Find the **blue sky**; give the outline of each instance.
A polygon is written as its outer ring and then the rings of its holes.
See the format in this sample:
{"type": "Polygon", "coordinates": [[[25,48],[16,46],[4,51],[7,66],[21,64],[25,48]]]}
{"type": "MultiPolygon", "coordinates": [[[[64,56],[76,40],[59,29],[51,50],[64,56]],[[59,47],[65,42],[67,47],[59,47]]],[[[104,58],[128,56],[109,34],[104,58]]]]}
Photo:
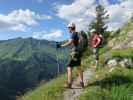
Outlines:
{"type": "Polygon", "coordinates": [[[60,41],[69,38],[69,34],[67,30],[66,26],[69,22],[73,22],[76,23],[77,27],[77,31],[84,30],[86,30],[88,25],[95,17],[95,7],[98,2],[104,5],[107,10],[109,10],[110,18],[110,23],[108,23],[110,30],[114,29],[114,27],[118,26],[122,26],[131,16],[131,10],[133,10],[133,1],[131,0],[80,0],[1,0],[0,3],[0,40],[4,40],[12,38],[21,37],[33,37],[39,39],[56,40],[60,41]],[[125,13],[121,14],[121,10],[122,12],[124,10],[128,10],[128,13],[125,13]],[[118,21],[116,16],[117,16],[123,16],[119,19],[118,21]],[[124,21],[120,22],[119,20],[122,20],[124,19],[124,21]]]}
{"type": "MultiPolygon", "coordinates": [[[[52,0],[45,0],[41,2],[41,0],[39,3],[39,0],[3,0],[1,1],[0,2],[0,12],[1,14],[5,14],[5,15],[12,12],[12,11],[20,9],[24,10],[28,9],[35,12],[39,14],[43,14],[53,17],[49,20],[42,20],[38,22],[40,24],[38,25],[33,27],[29,27],[31,28],[30,30],[26,30],[26,32],[21,31],[19,32],[20,31],[15,32],[17,31],[8,30],[4,31],[0,31],[0,39],[6,39],[18,37],[31,37],[33,32],[37,32],[39,31],[46,30],[48,32],[52,31],[50,30],[58,29],[62,29],[63,31],[67,30],[64,28],[63,20],[57,17],[55,14],[56,13],[54,9],[54,4],[59,3],[57,4],[64,3],[62,4],[67,4],[71,2],[71,0],[68,2],[65,0],[63,3],[62,0],[56,0],[58,1],[52,0]]],[[[68,36],[64,36],[61,38],[65,38],[68,36]]]]}

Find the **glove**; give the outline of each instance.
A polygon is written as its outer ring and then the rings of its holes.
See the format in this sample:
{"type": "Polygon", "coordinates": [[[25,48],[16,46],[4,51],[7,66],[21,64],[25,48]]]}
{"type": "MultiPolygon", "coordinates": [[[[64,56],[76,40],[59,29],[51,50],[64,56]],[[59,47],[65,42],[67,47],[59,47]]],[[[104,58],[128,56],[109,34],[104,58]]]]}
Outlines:
{"type": "Polygon", "coordinates": [[[56,48],[61,48],[61,44],[58,43],[56,46],[56,48]]]}

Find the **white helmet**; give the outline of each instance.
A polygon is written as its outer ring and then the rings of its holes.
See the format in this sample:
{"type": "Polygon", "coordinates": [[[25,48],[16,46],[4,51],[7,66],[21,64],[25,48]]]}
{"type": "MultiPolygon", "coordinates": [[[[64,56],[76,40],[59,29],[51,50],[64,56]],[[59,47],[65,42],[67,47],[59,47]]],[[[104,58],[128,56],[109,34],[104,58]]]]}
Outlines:
{"type": "Polygon", "coordinates": [[[96,31],[97,30],[93,29],[89,31],[92,33],[96,31]]]}
{"type": "Polygon", "coordinates": [[[70,27],[75,28],[76,27],[75,23],[70,23],[66,26],[69,28],[70,27]]]}

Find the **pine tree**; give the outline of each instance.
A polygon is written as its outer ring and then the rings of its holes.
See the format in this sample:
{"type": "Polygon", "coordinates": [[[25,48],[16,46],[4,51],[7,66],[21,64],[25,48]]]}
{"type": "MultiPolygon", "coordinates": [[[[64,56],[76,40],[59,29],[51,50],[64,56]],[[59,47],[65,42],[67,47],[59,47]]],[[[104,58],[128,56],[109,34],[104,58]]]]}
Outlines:
{"type": "Polygon", "coordinates": [[[92,21],[89,27],[89,30],[95,30],[95,31],[100,33],[100,35],[101,33],[105,41],[105,37],[106,39],[108,36],[107,28],[108,28],[106,24],[107,21],[109,17],[109,15],[107,15],[107,11],[105,9],[102,5],[98,5],[95,10],[96,12],[96,16],[95,20],[92,21]]]}

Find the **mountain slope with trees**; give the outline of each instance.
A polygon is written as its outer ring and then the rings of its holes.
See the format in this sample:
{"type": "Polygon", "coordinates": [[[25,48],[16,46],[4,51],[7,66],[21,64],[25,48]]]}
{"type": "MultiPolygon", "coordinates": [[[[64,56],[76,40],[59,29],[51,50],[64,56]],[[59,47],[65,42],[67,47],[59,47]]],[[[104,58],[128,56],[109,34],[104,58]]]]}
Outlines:
{"type": "Polygon", "coordinates": [[[58,58],[60,62],[59,61],[60,67],[60,73],[63,73],[65,70],[65,66],[67,63],[68,59],[68,50],[67,48],[62,50],[56,50],[56,42],[49,41],[45,40],[38,40],[31,38],[25,38],[27,39],[19,38],[15,38],[17,39],[13,39],[0,41],[0,95],[0,99],[5,100],[15,100],[15,96],[24,92],[28,90],[26,89],[32,88],[36,86],[43,80],[44,82],[54,78],[57,77],[58,66],[57,63],[57,55],[55,54],[58,54],[58,58]]]}

